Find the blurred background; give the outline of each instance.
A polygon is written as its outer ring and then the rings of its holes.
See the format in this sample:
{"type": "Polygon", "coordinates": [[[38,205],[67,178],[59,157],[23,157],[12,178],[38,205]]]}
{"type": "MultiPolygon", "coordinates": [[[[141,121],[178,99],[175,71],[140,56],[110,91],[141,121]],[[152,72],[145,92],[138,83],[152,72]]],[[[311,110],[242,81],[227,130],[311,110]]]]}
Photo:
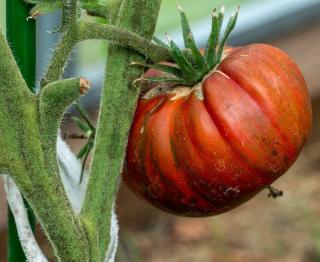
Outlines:
{"type": "MultiPolygon", "coordinates": [[[[201,0],[197,1],[185,0],[163,0],[156,36],[163,39],[166,31],[177,43],[183,44],[179,28],[180,24],[176,4],[180,4],[185,9],[200,48],[208,38],[211,16],[211,10],[215,7],[220,8],[223,3],[226,7],[228,17],[240,4],[241,8],[238,24],[230,40],[230,45],[243,45],[254,42],[262,42],[271,44],[285,51],[296,61],[305,76],[312,99],[314,124],[311,138],[298,160],[290,170],[273,185],[284,191],[284,196],[276,199],[269,199],[265,190],[247,203],[227,213],[214,217],[200,219],[175,217],[158,210],[140,200],[122,184],[118,197],[117,207],[120,223],[120,243],[117,258],[119,262],[209,262],[213,261],[224,262],[256,261],[307,262],[320,261],[320,163],[320,25],[320,0],[268,0],[264,1],[252,0],[201,0]]],[[[69,62],[65,76],[85,75],[94,85],[89,94],[82,101],[94,122],[98,114],[99,96],[103,82],[104,62],[106,43],[92,41],[78,45],[69,62]]],[[[59,24],[61,14],[57,13],[39,17],[37,21],[37,79],[39,80],[47,65],[53,46],[59,38],[59,34],[47,32],[54,30],[59,24]]],[[[6,261],[6,201],[0,181],[0,261],[6,261]]],[[[69,117],[77,112],[72,107],[66,115],[63,127],[64,132],[79,132],[69,117]]],[[[5,24],[4,7],[5,0],[0,0],[0,23],[3,29],[5,24]]],[[[38,236],[43,247],[50,256],[51,250],[39,229],[38,236]]],[[[67,141],[76,153],[81,146],[81,141],[67,141]]]]}

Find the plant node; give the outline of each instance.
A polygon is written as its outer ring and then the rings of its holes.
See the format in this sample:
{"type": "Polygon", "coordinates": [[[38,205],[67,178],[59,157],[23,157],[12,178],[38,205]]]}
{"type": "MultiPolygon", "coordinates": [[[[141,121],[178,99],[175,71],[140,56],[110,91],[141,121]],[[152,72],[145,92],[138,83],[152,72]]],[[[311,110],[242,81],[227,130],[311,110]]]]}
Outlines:
{"type": "Polygon", "coordinates": [[[84,78],[80,78],[80,94],[83,95],[90,89],[91,85],[90,86],[90,81],[88,81],[88,80],[84,78]]]}

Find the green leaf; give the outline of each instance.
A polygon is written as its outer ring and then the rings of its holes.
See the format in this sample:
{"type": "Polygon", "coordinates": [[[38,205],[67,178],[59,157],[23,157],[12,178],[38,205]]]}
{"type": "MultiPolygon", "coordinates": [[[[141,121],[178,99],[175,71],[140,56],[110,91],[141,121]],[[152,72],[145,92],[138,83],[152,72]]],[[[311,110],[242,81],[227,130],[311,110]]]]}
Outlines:
{"type": "Polygon", "coordinates": [[[160,39],[154,36],[153,36],[152,40],[158,45],[165,48],[170,49],[170,46],[165,43],[160,39]]]}
{"type": "Polygon", "coordinates": [[[146,64],[134,62],[130,65],[137,66],[145,67],[153,69],[170,74],[176,76],[177,78],[181,78],[182,77],[182,73],[180,69],[174,66],[172,66],[164,64],[146,64]]]}
{"type": "Polygon", "coordinates": [[[187,59],[176,44],[170,39],[168,35],[167,36],[168,40],[170,45],[173,56],[177,64],[182,72],[183,76],[187,81],[189,83],[192,85],[193,84],[200,78],[201,78],[201,73],[200,73],[195,69],[194,69],[192,65],[187,59]]]}
{"type": "Polygon", "coordinates": [[[192,53],[193,57],[193,59],[197,68],[198,69],[199,69],[201,73],[206,71],[208,68],[208,66],[198,48],[197,47],[192,34],[190,34],[189,37],[191,40],[190,39],[190,44],[191,48],[190,49],[192,53]]]}
{"type": "Polygon", "coordinates": [[[239,6],[238,9],[234,14],[233,13],[229,20],[227,26],[222,40],[219,46],[219,48],[217,54],[217,61],[221,61],[222,54],[226,43],[232,31],[235,27],[238,16],[239,10],[239,6]]]}
{"type": "Polygon", "coordinates": [[[94,132],[95,132],[95,127],[94,127],[82,106],[81,106],[79,102],[77,102],[76,105],[76,107],[80,115],[86,123],[91,131],[94,132]]]}
{"type": "Polygon", "coordinates": [[[81,119],[77,117],[72,117],[72,119],[81,130],[85,133],[87,133],[91,131],[90,127],[88,126],[87,122],[86,122],[81,119]]]}
{"type": "Polygon", "coordinates": [[[87,160],[90,153],[93,148],[94,144],[94,139],[91,137],[85,145],[80,151],[77,156],[79,160],[83,158],[82,163],[81,171],[80,176],[79,183],[80,185],[83,179],[83,176],[85,168],[85,165],[87,160]]]}
{"type": "Polygon", "coordinates": [[[78,154],[77,153],[77,158],[80,159],[82,159],[91,149],[91,143],[89,142],[87,142],[80,150],[78,154]]]}
{"type": "MultiPolygon", "coordinates": [[[[166,76],[151,78],[139,78],[134,83],[141,81],[160,82],[164,82],[180,84],[188,86],[192,86],[197,83],[213,68],[221,61],[221,59],[224,47],[231,32],[235,26],[239,10],[231,16],[222,39],[220,41],[220,35],[224,17],[224,6],[217,14],[215,9],[212,14],[212,23],[210,35],[206,47],[204,57],[201,53],[197,46],[186,15],[180,6],[177,6],[180,12],[184,42],[186,49],[182,50],[167,36],[172,57],[178,67],[178,68],[170,65],[133,63],[135,65],[152,68],[177,77],[166,76]]],[[[154,41],[160,45],[167,47],[161,40],[154,38],[154,41]]]]}
{"type": "Polygon", "coordinates": [[[191,41],[193,40],[193,37],[190,38],[190,34],[192,36],[191,28],[190,28],[188,20],[185,14],[183,9],[178,5],[177,6],[177,7],[180,13],[182,28],[183,36],[185,47],[191,49],[191,45],[192,45],[191,41]]]}
{"type": "Polygon", "coordinates": [[[195,63],[197,67],[200,71],[204,71],[207,67],[207,66],[199,50],[196,45],[188,20],[186,15],[182,8],[178,5],[178,9],[180,13],[183,35],[184,42],[187,49],[190,49],[193,55],[195,63]]]}
{"type": "Polygon", "coordinates": [[[79,184],[81,184],[83,179],[83,175],[85,170],[85,165],[88,157],[92,148],[92,146],[86,153],[84,156],[84,158],[82,162],[81,171],[80,175],[79,184]]]}
{"type": "Polygon", "coordinates": [[[205,52],[205,58],[210,68],[211,68],[220,60],[217,60],[217,55],[216,53],[219,40],[219,36],[220,34],[223,21],[224,13],[224,8],[223,6],[217,16],[216,10],[213,11],[212,16],[212,26],[211,31],[205,52]]]}

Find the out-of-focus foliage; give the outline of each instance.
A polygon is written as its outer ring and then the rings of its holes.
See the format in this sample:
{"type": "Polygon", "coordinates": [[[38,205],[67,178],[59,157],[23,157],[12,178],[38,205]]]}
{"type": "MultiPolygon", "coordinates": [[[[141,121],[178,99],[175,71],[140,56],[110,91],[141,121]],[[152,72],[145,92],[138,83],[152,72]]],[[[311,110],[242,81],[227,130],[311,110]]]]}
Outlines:
{"type": "MultiPolygon", "coordinates": [[[[30,12],[30,17],[35,17],[39,15],[57,11],[58,10],[62,8],[63,4],[66,4],[61,0],[22,0],[30,4],[34,5],[30,12]]],[[[78,0],[79,3],[82,9],[86,10],[92,15],[103,17],[107,16],[106,5],[107,1],[105,0],[78,0]]]]}
{"type": "Polygon", "coordinates": [[[30,15],[31,17],[35,17],[39,15],[57,11],[58,10],[62,7],[62,0],[23,0],[27,3],[35,5],[32,9],[31,8],[30,15]]]}
{"type": "Polygon", "coordinates": [[[223,4],[228,10],[233,8],[244,3],[252,1],[253,0],[214,0],[216,1],[208,0],[201,0],[197,2],[192,1],[188,0],[163,0],[161,8],[157,27],[157,31],[161,33],[167,31],[171,30],[179,25],[180,19],[177,8],[175,8],[178,3],[185,11],[190,21],[200,20],[206,17],[210,17],[210,12],[215,8],[219,9],[223,4]]]}

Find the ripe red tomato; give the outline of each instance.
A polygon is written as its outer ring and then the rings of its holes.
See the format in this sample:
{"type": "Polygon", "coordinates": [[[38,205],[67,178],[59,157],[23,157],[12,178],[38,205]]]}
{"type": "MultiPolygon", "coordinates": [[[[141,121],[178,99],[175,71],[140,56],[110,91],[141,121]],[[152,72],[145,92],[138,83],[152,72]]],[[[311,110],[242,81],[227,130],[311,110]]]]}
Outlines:
{"type": "Polygon", "coordinates": [[[155,90],[163,85],[155,87],[139,101],[129,140],[125,169],[123,177],[124,181],[136,194],[157,207],[171,213],[187,216],[205,216],[218,214],[229,210],[248,200],[287,171],[299,154],[311,129],[311,107],[305,81],[297,65],[283,52],[271,46],[263,44],[254,44],[231,51],[220,64],[217,69],[212,71],[201,83],[192,88],[182,86],[156,93],[155,90]]]}

